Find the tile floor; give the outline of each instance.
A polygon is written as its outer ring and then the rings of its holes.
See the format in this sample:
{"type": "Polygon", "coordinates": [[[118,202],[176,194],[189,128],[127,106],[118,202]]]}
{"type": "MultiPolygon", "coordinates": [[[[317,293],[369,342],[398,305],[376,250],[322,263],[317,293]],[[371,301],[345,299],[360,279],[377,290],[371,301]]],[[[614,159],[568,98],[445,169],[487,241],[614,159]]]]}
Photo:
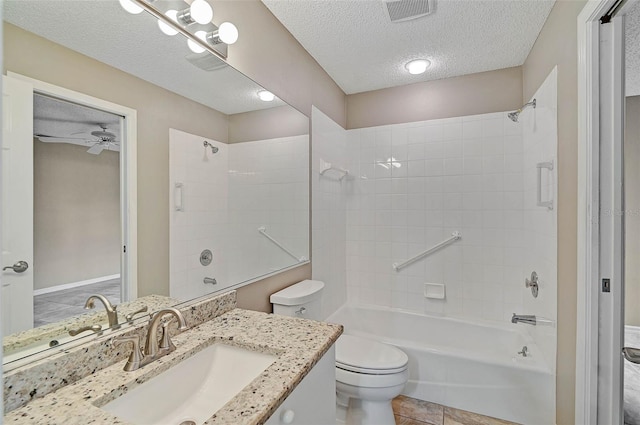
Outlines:
{"type": "Polygon", "coordinates": [[[516,425],[514,423],[452,408],[420,400],[407,397],[402,395],[395,398],[392,403],[396,421],[396,425],[516,425]]]}
{"type": "Polygon", "coordinates": [[[84,305],[89,296],[96,293],[104,295],[112,304],[118,304],[121,302],[120,287],[120,278],[102,282],[40,295],[34,297],[34,327],[40,326],[50,323],[57,322],[75,315],[86,313],[84,305]]]}

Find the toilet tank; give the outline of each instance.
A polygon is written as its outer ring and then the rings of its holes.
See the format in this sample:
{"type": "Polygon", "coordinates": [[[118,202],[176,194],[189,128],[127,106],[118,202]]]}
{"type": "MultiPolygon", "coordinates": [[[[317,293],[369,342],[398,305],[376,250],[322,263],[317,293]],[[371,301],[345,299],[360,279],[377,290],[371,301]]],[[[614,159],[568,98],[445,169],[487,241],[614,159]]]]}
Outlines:
{"type": "Polygon", "coordinates": [[[270,301],[273,305],[273,310],[274,314],[305,318],[315,320],[321,320],[321,305],[322,291],[324,287],[324,282],[313,280],[304,280],[275,293],[270,296],[270,301]]]}

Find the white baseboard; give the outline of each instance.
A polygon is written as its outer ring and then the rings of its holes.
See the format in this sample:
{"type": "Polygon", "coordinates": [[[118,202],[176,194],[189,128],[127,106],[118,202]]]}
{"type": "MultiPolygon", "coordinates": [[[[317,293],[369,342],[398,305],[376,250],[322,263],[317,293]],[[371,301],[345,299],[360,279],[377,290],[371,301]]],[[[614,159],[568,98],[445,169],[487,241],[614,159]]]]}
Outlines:
{"type": "Polygon", "coordinates": [[[115,279],[120,278],[120,274],[113,274],[115,275],[104,276],[76,282],[69,283],[41,289],[35,290],[33,291],[34,296],[55,292],[62,290],[93,284],[115,279]]]}

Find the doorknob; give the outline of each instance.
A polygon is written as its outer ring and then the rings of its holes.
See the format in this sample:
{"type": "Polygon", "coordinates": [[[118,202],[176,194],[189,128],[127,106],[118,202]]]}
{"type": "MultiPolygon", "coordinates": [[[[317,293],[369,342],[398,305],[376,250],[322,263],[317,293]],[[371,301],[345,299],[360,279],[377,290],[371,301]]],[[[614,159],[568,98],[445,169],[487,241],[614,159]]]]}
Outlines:
{"type": "Polygon", "coordinates": [[[623,355],[626,360],[633,363],[640,364],[640,349],[633,348],[629,347],[625,347],[621,350],[623,355]]]}
{"type": "Polygon", "coordinates": [[[4,271],[8,269],[12,269],[13,271],[17,273],[21,273],[25,272],[28,268],[29,266],[27,262],[22,260],[17,262],[11,266],[4,266],[2,270],[4,271]]]}

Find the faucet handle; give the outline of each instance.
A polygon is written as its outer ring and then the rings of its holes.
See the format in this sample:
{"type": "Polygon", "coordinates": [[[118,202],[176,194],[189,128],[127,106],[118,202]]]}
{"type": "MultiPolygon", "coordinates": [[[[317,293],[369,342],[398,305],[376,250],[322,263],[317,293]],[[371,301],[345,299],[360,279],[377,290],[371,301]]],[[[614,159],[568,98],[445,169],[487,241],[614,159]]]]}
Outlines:
{"type": "Polygon", "coordinates": [[[144,356],[140,348],[140,339],[139,335],[132,335],[128,336],[122,336],[116,337],[111,340],[111,346],[116,347],[125,343],[132,343],[132,351],[124,368],[125,371],[132,371],[137,370],[140,366],[144,356]]]}
{"type": "Polygon", "coordinates": [[[162,325],[162,334],[160,343],[159,348],[165,350],[172,351],[176,348],[172,341],[171,341],[168,327],[176,320],[173,317],[169,320],[165,321],[162,325]]]}
{"type": "Polygon", "coordinates": [[[67,332],[71,336],[76,336],[81,333],[87,331],[91,331],[95,333],[99,333],[102,329],[102,326],[98,324],[95,325],[82,327],[78,329],[72,329],[67,332]]]}
{"type": "Polygon", "coordinates": [[[144,306],[138,310],[128,314],[125,316],[125,320],[130,323],[132,322],[134,317],[138,314],[143,313],[148,311],[148,306],[144,305],[146,306],[144,306]]]}

